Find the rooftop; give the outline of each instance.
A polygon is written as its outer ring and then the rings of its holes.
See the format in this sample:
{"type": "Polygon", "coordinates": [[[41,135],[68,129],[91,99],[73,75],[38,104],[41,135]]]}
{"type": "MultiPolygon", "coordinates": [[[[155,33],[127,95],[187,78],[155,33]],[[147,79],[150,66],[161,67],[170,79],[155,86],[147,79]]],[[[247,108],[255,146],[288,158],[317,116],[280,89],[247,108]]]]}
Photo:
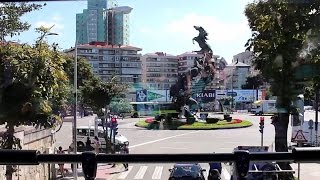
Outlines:
{"type": "MultiPolygon", "coordinates": [[[[88,44],[81,44],[77,45],[77,48],[90,48],[107,49],[113,49],[111,50],[117,49],[132,50],[141,51],[142,49],[143,48],[134,47],[136,46],[122,45],[113,45],[109,44],[106,42],[91,42],[88,44]]],[[[69,49],[65,50],[65,52],[75,51],[74,50],[75,47],[72,47],[69,49]]]]}
{"type": "Polygon", "coordinates": [[[162,52],[156,52],[154,53],[147,53],[144,55],[142,56],[155,57],[170,57],[177,58],[177,56],[170,54],[169,54],[162,52]]]}
{"type": "Polygon", "coordinates": [[[228,67],[249,67],[251,66],[244,63],[240,62],[234,62],[229,65],[226,66],[228,67]]]}

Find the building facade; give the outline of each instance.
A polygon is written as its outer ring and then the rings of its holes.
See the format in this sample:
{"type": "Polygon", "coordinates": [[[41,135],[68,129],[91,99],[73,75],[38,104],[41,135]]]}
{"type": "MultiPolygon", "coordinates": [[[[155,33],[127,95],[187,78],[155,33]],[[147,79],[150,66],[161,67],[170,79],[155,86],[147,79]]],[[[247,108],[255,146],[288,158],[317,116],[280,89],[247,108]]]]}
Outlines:
{"type": "MultiPolygon", "coordinates": [[[[142,56],[138,52],[143,49],[131,46],[115,46],[109,45],[104,42],[92,42],[88,44],[77,45],[77,52],[78,56],[81,56],[86,58],[92,67],[94,74],[98,75],[102,80],[109,81],[113,75],[118,76],[120,81],[128,83],[128,84],[133,83],[137,83],[141,82],[141,62],[140,57],[142,56]]],[[[71,48],[65,52],[74,53],[75,48],[71,48]]]]}
{"type": "Polygon", "coordinates": [[[79,44],[85,44],[94,41],[105,41],[106,37],[106,30],[105,26],[106,16],[105,11],[107,8],[107,0],[88,0],[87,3],[87,9],[84,9],[82,13],[80,13],[76,14],[76,43],[79,44]]]}
{"type": "Polygon", "coordinates": [[[142,65],[142,83],[147,85],[149,89],[165,90],[169,90],[172,85],[176,83],[178,76],[178,57],[173,55],[171,55],[161,52],[157,52],[155,53],[150,53],[146,54],[141,57],[142,65]]]}
{"type": "Polygon", "coordinates": [[[247,51],[243,52],[233,56],[233,58],[232,62],[234,63],[238,61],[239,62],[246,64],[250,66],[250,75],[254,76],[255,75],[259,74],[259,71],[257,70],[255,70],[255,68],[253,64],[254,59],[254,55],[252,51],[247,51]]]}
{"type": "MultiPolygon", "coordinates": [[[[131,101],[135,101],[135,90],[134,86],[140,83],[142,74],[141,54],[138,53],[143,49],[137,47],[129,46],[119,46],[109,45],[105,42],[92,42],[88,44],[77,45],[77,55],[81,56],[86,58],[92,67],[94,74],[99,76],[103,81],[108,81],[114,76],[118,77],[119,81],[125,83],[129,85],[129,91],[126,95],[127,99],[131,101]]],[[[75,47],[65,51],[67,53],[75,53],[75,47]]]]}
{"type": "Polygon", "coordinates": [[[132,8],[127,6],[123,6],[119,7],[115,7],[108,9],[108,17],[106,20],[106,25],[107,33],[106,38],[107,36],[107,42],[110,44],[119,45],[129,45],[130,41],[129,17],[132,10],[132,8]]]}
{"type": "Polygon", "coordinates": [[[185,52],[185,53],[178,55],[178,60],[179,64],[178,69],[178,73],[181,74],[189,72],[194,65],[195,60],[196,58],[200,58],[204,56],[203,55],[195,53],[196,52],[185,52]]]}
{"type": "Polygon", "coordinates": [[[129,45],[130,41],[130,37],[129,18],[132,8],[127,6],[118,6],[117,1],[113,0],[87,0],[87,9],[84,9],[82,13],[76,14],[76,44],[85,44],[96,41],[101,42],[107,42],[111,45],[129,45]]]}
{"type": "Polygon", "coordinates": [[[225,88],[228,89],[241,89],[241,86],[245,84],[246,82],[247,77],[250,75],[250,66],[241,62],[234,62],[231,64],[226,66],[226,67],[224,71],[226,75],[225,84],[225,88]]]}

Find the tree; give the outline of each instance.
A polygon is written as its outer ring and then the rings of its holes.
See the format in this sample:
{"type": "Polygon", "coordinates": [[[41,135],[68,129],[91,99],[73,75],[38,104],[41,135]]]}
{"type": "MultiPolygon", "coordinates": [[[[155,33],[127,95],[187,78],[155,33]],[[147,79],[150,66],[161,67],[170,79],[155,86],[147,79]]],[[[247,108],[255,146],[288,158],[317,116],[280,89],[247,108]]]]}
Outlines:
{"type": "MultiPolygon", "coordinates": [[[[277,96],[277,106],[279,113],[274,121],[275,131],[275,151],[282,152],[288,151],[287,142],[287,134],[289,119],[289,114],[294,111],[290,104],[298,94],[293,85],[296,83],[294,75],[295,69],[304,63],[305,59],[301,53],[307,48],[306,44],[308,37],[308,33],[316,33],[319,9],[320,1],[310,1],[302,3],[293,3],[296,1],[284,0],[260,0],[247,5],[245,9],[245,13],[252,31],[252,36],[248,41],[246,45],[248,50],[253,50],[255,57],[254,64],[256,67],[271,85],[271,91],[273,95],[277,96]]],[[[285,164],[280,164],[284,170],[288,168],[285,164]]]]}
{"type": "Polygon", "coordinates": [[[1,34],[0,37],[0,41],[5,41],[5,37],[7,36],[11,36],[20,35],[20,33],[29,29],[31,25],[27,22],[23,22],[20,18],[27,13],[31,12],[32,11],[41,9],[43,5],[39,4],[29,3],[24,2],[20,3],[11,2],[7,2],[5,3],[1,3],[0,10],[0,30],[1,34]]]}
{"type": "MultiPolygon", "coordinates": [[[[41,42],[41,46],[38,44],[32,46],[25,44],[7,44],[0,47],[0,57],[1,61],[0,66],[0,124],[6,124],[7,131],[1,142],[1,147],[5,149],[20,149],[21,147],[19,139],[14,137],[14,127],[22,125],[32,125],[38,128],[52,128],[60,119],[58,112],[53,111],[65,103],[65,101],[68,89],[68,78],[63,69],[64,60],[60,53],[57,51],[57,47],[55,44],[51,45],[46,44],[46,42],[41,42]]],[[[7,166],[6,173],[8,179],[12,179],[13,170],[12,166],[7,166]]]]}
{"type": "Polygon", "coordinates": [[[259,73],[258,75],[252,76],[248,76],[246,82],[246,84],[242,85],[242,89],[257,89],[264,84],[264,80],[262,76],[259,73]]]}
{"type": "MultiPolygon", "coordinates": [[[[77,76],[78,82],[77,80],[78,87],[80,90],[82,86],[84,86],[84,82],[89,81],[91,81],[96,77],[93,72],[92,69],[91,65],[89,64],[87,59],[83,57],[79,57],[78,55],[77,60],[77,76]]],[[[72,107],[75,100],[75,98],[73,94],[74,90],[74,69],[75,57],[72,55],[67,54],[65,55],[66,61],[64,64],[64,69],[66,72],[68,76],[70,84],[70,87],[72,87],[69,92],[68,105],[72,107]]],[[[81,90],[77,93],[78,99],[81,103],[82,101],[82,95],[81,90]]],[[[81,104],[81,107],[83,107],[83,104],[81,104]]]]}
{"type": "MultiPolygon", "coordinates": [[[[83,104],[92,107],[93,111],[100,117],[105,121],[104,116],[103,118],[104,113],[102,110],[103,108],[107,109],[108,105],[111,103],[112,98],[126,93],[127,89],[128,86],[119,82],[116,77],[111,78],[111,81],[107,82],[102,81],[100,78],[96,77],[95,76],[92,80],[84,82],[84,86],[81,87],[82,99],[83,104]]],[[[111,145],[109,138],[108,140],[107,132],[108,134],[107,128],[103,128],[106,135],[105,138],[107,145],[106,152],[110,151],[111,145]]]]}
{"type": "MultiPolygon", "coordinates": [[[[92,80],[95,76],[92,70],[92,68],[87,59],[83,57],[77,57],[77,77],[78,81],[77,83],[79,87],[84,86],[84,82],[92,80]]],[[[72,55],[66,55],[66,61],[64,65],[64,69],[69,77],[70,83],[73,87],[74,81],[74,67],[75,57],[72,55]]]]}
{"type": "Polygon", "coordinates": [[[107,82],[102,81],[99,77],[94,77],[93,79],[89,81],[85,81],[83,86],[81,88],[82,97],[83,101],[84,104],[89,106],[92,107],[95,112],[101,114],[101,109],[107,107],[105,106],[109,105],[113,97],[117,96],[121,94],[125,94],[127,90],[127,85],[123,84],[118,81],[116,77],[111,78],[111,81],[107,82]]]}
{"type": "Polygon", "coordinates": [[[113,98],[110,104],[110,110],[111,108],[112,112],[121,113],[128,113],[133,111],[134,110],[133,107],[127,99],[123,98],[113,98]]]}

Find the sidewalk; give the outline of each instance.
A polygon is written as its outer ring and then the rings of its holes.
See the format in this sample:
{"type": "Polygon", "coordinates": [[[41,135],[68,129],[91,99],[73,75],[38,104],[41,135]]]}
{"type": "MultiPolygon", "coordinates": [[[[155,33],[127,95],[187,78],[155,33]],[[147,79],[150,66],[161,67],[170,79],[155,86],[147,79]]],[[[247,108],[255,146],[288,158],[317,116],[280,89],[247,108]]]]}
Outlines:
{"type": "MultiPolygon", "coordinates": [[[[103,164],[98,164],[96,178],[96,180],[111,180],[118,174],[125,171],[125,170],[122,164],[117,164],[116,167],[112,168],[111,166],[113,165],[103,164]]],[[[74,179],[72,171],[71,166],[70,164],[65,164],[64,168],[68,170],[68,172],[64,178],[62,178],[60,174],[59,175],[58,174],[56,179],[70,179],[74,179]]],[[[82,169],[82,167],[79,163],[79,166],[77,170],[78,174],[78,180],[84,180],[82,169]]],[[[58,165],[56,165],[56,169],[58,169],[58,165]]]]}

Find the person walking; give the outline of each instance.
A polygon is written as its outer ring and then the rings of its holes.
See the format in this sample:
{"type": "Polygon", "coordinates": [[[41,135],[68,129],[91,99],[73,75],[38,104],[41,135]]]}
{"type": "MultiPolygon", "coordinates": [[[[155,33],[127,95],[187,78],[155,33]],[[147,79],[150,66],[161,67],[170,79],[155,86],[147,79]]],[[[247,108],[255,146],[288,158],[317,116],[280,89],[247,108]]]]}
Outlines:
{"type": "MultiPolygon", "coordinates": [[[[124,154],[129,154],[129,146],[128,148],[127,144],[125,144],[122,149],[121,153],[124,154]]],[[[123,163],[124,168],[125,166],[125,171],[128,171],[128,163],[123,163]]]]}
{"type": "MultiPolygon", "coordinates": [[[[60,171],[63,178],[65,176],[64,173],[64,164],[58,164],[59,166],[60,171]]],[[[63,151],[61,146],[59,146],[57,153],[58,154],[64,154],[64,151],[63,151]]]]}
{"type": "Polygon", "coordinates": [[[91,151],[92,149],[90,137],[87,137],[86,145],[86,149],[87,151],[91,151]]]}
{"type": "Polygon", "coordinates": [[[95,138],[94,145],[95,151],[98,155],[99,153],[99,151],[101,147],[101,142],[100,142],[98,137],[96,135],[95,137],[94,140],[95,138]]]}

